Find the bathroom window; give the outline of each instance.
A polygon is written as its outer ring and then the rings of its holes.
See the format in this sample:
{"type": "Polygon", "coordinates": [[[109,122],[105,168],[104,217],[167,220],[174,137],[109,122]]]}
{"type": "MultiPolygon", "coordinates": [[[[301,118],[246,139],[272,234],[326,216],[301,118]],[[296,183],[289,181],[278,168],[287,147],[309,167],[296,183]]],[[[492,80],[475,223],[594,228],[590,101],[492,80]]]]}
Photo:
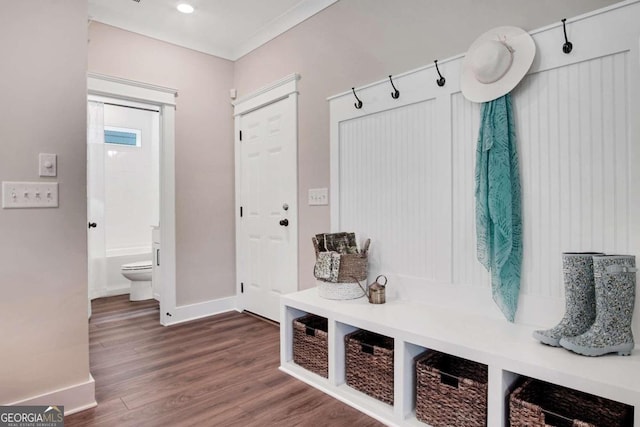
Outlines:
{"type": "Polygon", "coordinates": [[[141,147],[141,131],[136,129],[132,129],[115,127],[105,126],[104,129],[104,137],[105,143],[141,147]]]}

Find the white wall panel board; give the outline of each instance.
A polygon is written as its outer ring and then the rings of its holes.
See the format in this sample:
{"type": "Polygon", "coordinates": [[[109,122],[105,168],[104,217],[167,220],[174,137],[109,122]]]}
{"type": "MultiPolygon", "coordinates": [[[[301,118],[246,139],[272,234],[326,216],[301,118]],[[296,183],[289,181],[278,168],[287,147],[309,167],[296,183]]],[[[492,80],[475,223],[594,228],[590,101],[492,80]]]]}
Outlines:
{"type": "MultiPolygon", "coordinates": [[[[549,325],[561,317],[564,304],[561,252],[594,251],[640,255],[640,190],[632,184],[640,181],[639,127],[640,97],[639,31],[634,23],[640,16],[640,3],[633,3],[569,22],[575,49],[569,56],[561,52],[561,27],[553,26],[532,33],[537,47],[536,59],[528,75],[512,93],[518,145],[522,193],[523,225],[523,262],[519,322],[549,325]]],[[[362,238],[371,238],[371,277],[381,272],[390,276],[395,297],[454,306],[466,301],[473,305],[474,298],[464,294],[489,294],[489,275],[476,259],[475,226],[475,155],[481,107],[466,100],[459,91],[459,73],[462,57],[442,62],[441,72],[448,78],[445,87],[437,87],[433,65],[393,77],[402,97],[391,100],[389,82],[383,80],[356,90],[365,107],[354,109],[354,94],[346,93],[330,98],[331,120],[331,198],[332,230],[357,231],[362,238]]],[[[640,316],[636,316],[635,325],[639,330],[640,316]]]]}

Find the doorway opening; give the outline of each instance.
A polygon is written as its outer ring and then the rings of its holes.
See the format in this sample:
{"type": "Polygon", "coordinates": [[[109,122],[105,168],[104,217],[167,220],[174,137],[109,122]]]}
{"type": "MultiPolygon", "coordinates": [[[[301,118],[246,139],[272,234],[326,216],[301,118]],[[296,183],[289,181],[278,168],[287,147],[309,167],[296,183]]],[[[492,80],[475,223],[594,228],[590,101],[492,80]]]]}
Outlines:
{"type": "Polygon", "coordinates": [[[88,213],[88,245],[89,295],[90,299],[116,295],[129,294],[132,301],[151,299],[160,300],[160,291],[157,281],[151,283],[152,269],[155,265],[153,249],[154,237],[152,233],[159,229],[159,177],[159,139],[160,127],[158,107],[134,104],[103,97],[90,96],[88,105],[87,178],[88,213]]]}
{"type": "MultiPolygon", "coordinates": [[[[147,294],[140,290],[141,282],[130,281],[121,274],[122,265],[154,264],[151,296],[160,300],[160,323],[164,325],[172,324],[172,315],[176,307],[175,270],[175,98],[177,94],[176,90],[100,75],[90,75],[88,79],[88,123],[87,168],[88,194],[89,308],[91,298],[124,293],[129,285],[132,298],[147,298],[147,294]],[[145,180],[144,185],[135,185],[135,181],[145,180]],[[156,227],[152,239],[152,226],[156,227]]],[[[135,270],[127,276],[139,274],[135,270]]]]}

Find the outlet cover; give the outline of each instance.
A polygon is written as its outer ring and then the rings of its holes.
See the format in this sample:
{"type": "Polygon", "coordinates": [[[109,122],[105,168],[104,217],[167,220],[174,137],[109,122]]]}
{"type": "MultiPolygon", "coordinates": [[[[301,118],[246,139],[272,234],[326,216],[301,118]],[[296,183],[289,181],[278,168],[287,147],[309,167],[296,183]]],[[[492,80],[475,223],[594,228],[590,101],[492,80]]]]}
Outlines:
{"type": "Polygon", "coordinates": [[[329,202],[328,197],[328,188],[317,188],[313,189],[308,189],[308,204],[311,206],[328,205],[329,202]]]}

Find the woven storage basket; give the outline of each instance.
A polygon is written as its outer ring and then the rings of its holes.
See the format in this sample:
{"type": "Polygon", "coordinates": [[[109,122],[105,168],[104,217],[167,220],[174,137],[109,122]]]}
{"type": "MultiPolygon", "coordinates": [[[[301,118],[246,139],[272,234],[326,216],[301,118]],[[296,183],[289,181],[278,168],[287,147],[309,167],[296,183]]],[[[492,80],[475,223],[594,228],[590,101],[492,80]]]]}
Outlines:
{"type": "MultiPolygon", "coordinates": [[[[367,239],[361,251],[356,254],[342,254],[340,257],[340,264],[337,282],[342,283],[353,283],[354,279],[362,281],[367,279],[368,261],[368,250],[370,243],[370,239],[367,239]]],[[[319,252],[318,242],[314,236],[312,239],[317,259],[319,252]]]]}
{"type": "Polygon", "coordinates": [[[447,426],[466,427],[486,426],[487,420],[487,366],[482,364],[435,351],[429,350],[415,358],[416,376],[416,418],[434,427],[443,427],[447,426]]]}
{"type": "Polygon", "coordinates": [[[347,385],[383,402],[393,405],[394,397],[394,342],[393,338],[388,337],[363,330],[358,330],[345,336],[346,378],[347,385]]]}
{"type": "Polygon", "coordinates": [[[338,300],[346,300],[359,298],[364,296],[364,292],[358,283],[338,283],[328,282],[317,279],[316,282],[319,296],[327,299],[338,300]]]}
{"type": "Polygon", "coordinates": [[[528,379],[510,394],[510,427],[546,427],[550,426],[565,427],[629,427],[633,425],[633,411],[630,406],[575,390],[533,379],[528,379]]]}
{"type": "Polygon", "coordinates": [[[293,320],[293,362],[304,368],[323,377],[328,378],[328,320],[325,318],[310,314],[293,320]]]}

